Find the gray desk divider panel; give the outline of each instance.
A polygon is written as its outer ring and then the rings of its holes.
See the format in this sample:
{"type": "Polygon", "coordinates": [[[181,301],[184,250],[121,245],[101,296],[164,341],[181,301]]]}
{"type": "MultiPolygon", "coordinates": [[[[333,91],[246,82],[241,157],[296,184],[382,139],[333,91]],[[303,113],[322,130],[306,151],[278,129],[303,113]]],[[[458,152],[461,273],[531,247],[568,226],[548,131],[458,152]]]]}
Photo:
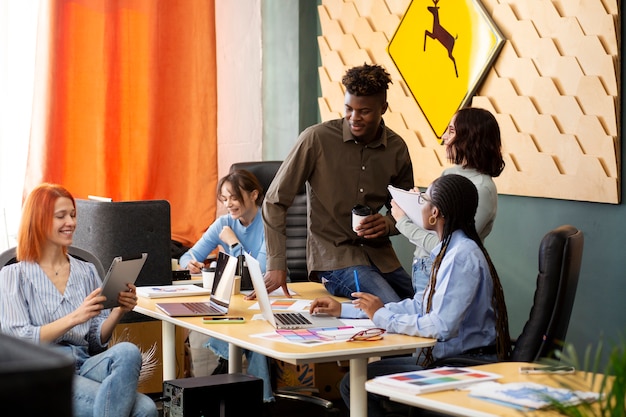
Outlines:
{"type": "Polygon", "coordinates": [[[88,250],[101,260],[104,270],[108,270],[113,258],[117,256],[132,256],[147,252],[148,257],[136,282],[136,286],[155,285],[168,285],[172,283],[170,242],[171,243],[170,203],[165,200],[146,200],[138,201],[106,202],[76,199],[77,213],[77,225],[72,245],[88,250]]]}

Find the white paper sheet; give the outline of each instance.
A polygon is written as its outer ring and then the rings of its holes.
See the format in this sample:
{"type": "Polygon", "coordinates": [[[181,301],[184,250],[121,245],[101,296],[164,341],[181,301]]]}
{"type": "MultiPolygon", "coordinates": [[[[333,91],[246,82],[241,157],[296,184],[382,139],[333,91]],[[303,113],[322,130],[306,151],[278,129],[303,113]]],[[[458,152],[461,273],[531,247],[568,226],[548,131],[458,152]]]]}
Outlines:
{"type": "Polygon", "coordinates": [[[391,185],[387,185],[392,197],[398,205],[407,215],[413,223],[423,228],[422,213],[423,203],[421,206],[419,203],[418,193],[413,191],[406,191],[395,187],[391,185]]]}

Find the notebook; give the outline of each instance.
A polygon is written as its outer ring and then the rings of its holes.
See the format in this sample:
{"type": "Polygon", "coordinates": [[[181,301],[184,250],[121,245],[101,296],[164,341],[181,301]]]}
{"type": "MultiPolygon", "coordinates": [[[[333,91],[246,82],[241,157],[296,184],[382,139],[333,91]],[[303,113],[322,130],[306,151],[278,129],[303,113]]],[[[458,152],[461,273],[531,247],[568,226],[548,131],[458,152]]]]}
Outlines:
{"type": "Polygon", "coordinates": [[[113,308],[118,306],[118,294],[123,291],[128,291],[127,283],[135,283],[147,257],[147,253],[143,253],[139,256],[133,257],[123,257],[119,256],[114,258],[103,281],[101,295],[105,296],[106,300],[103,304],[105,309],[113,308]]]}
{"type": "Polygon", "coordinates": [[[142,297],[151,298],[161,298],[180,297],[200,295],[208,295],[211,293],[211,289],[206,289],[200,286],[192,284],[188,284],[186,285],[174,285],[152,286],[143,286],[137,287],[137,295],[142,297]]]}
{"type": "Polygon", "coordinates": [[[218,255],[217,264],[210,298],[208,302],[186,302],[156,303],[156,307],[170,316],[176,317],[183,316],[216,316],[227,315],[232,294],[235,273],[237,266],[237,258],[220,251],[218,255]]]}
{"type": "Polygon", "coordinates": [[[247,253],[244,253],[247,264],[258,303],[263,317],[277,329],[325,328],[334,328],[346,325],[336,317],[328,316],[313,316],[307,312],[272,312],[269,295],[266,288],[260,266],[257,260],[247,253]]]}

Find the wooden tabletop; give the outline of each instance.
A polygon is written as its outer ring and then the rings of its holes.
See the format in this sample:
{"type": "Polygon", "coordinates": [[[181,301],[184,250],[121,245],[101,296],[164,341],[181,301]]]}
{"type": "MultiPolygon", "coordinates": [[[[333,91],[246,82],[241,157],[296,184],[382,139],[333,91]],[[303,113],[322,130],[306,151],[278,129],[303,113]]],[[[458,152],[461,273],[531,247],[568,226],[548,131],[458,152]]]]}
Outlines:
{"type": "MultiPolygon", "coordinates": [[[[312,346],[304,346],[268,340],[253,335],[271,332],[275,330],[266,320],[251,320],[255,314],[260,314],[260,310],[250,310],[249,307],[257,302],[245,300],[242,294],[232,296],[228,316],[243,316],[247,321],[243,324],[204,324],[201,317],[169,317],[156,308],[155,304],[159,302],[208,301],[208,296],[160,298],[154,299],[140,297],[135,311],[151,317],[172,323],[235,344],[240,347],[258,352],[270,357],[294,364],[325,362],[332,360],[344,360],[362,357],[374,357],[410,353],[421,347],[431,346],[436,342],[432,339],[387,333],[382,340],[373,342],[341,342],[312,346]]],[[[309,300],[329,295],[322,284],[310,282],[288,284],[289,288],[297,293],[294,297],[309,300]]]]}
{"type": "MultiPolygon", "coordinates": [[[[509,417],[532,416],[551,417],[561,415],[553,411],[542,410],[523,413],[517,409],[481,399],[468,396],[467,390],[449,390],[417,395],[375,385],[368,381],[366,385],[366,391],[376,393],[388,397],[394,401],[440,412],[452,416],[475,417],[509,417]]],[[[533,382],[562,388],[566,386],[585,391],[595,391],[591,385],[591,374],[580,372],[573,374],[558,375],[552,374],[519,374],[520,366],[531,365],[527,363],[513,362],[500,362],[492,364],[476,366],[471,368],[501,375],[503,377],[495,382],[503,383],[518,382],[533,382]]],[[[597,393],[601,377],[596,379],[595,385],[597,393]]]]}

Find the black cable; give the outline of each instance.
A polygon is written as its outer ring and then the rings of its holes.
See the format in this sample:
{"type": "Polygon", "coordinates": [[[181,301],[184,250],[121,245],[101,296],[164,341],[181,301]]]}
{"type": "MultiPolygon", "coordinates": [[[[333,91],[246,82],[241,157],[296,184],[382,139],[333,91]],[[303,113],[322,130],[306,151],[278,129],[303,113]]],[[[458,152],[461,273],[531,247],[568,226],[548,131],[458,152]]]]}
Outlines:
{"type": "Polygon", "coordinates": [[[171,397],[161,397],[153,399],[154,402],[169,402],[171,401],[171,397]]]}

